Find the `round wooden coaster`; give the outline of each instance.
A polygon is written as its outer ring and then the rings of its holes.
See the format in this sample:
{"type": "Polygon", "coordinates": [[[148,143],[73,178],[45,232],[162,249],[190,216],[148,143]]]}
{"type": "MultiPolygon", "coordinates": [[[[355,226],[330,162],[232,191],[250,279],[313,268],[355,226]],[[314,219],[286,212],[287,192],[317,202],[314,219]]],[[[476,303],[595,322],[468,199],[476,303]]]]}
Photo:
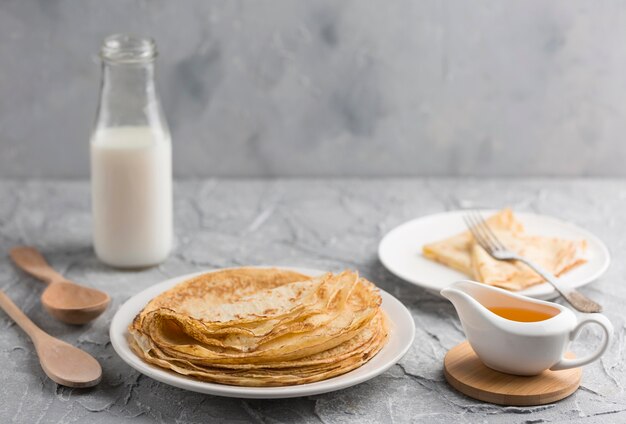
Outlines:
{"type": "MultiPolygon", "coordinates": [[[[467,396],[486,402],[503,405],[525,406],[546,404],[560,400],[574,393],[580,385],[582,372],[581,368],[558,371],[545,371],[541,374],[536,376],[519,376],[502,373],[489,368],[482,363],[467,341],[466,341],[449,350],[444,360],[444,372],[446,379],[450,385],[467,396]]],[[[574,357],[569,352],[566,357],[574,357]]]]}

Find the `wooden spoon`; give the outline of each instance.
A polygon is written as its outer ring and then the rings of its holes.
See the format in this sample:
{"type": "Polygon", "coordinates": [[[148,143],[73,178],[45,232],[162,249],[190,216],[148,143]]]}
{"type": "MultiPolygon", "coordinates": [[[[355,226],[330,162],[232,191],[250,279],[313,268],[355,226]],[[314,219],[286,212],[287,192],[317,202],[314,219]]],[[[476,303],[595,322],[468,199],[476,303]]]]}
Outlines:
{"type": "Polygon", "coordinates": [[[30,247],[16,247],[10,250],[10,256],[17,266],[34,277],[48,284],[48,286],[41,296],[42,304],[51,315],[64,322],[71,324],[84,324],[91,321],[104,312],[110,301],[109,295],[99,290],[77,284],[66,279],[49,265],[37,249],[30,247]]]}
{"type": "Polygon", "coordinates": [[[98,361],[86,352],[47,334],[32,322],[9,298],[4,292],[0,291],[0,306],[27,334],[31,339],[38,355],[42,369],[52,380],[61,385],[72,387],[90,387],[95,385],[101,380],[102,370],[98,361]]]}

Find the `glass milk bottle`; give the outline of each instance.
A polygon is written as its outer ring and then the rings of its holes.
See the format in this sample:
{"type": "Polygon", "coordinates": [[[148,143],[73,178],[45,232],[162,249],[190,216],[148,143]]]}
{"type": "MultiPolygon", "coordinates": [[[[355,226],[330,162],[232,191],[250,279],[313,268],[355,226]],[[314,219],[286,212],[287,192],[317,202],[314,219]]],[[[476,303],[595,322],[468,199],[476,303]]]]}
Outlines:
{"type": "Polygon", "coordinates": [[[172,162],[169,130],[161,109],[155,86],[154,73],[154,63],[157,53],[153,39],[121,34],[108,36],[104,41],[101,50],[102,66],[102,80],[97,118],[91,139],[91,163],[93,238],[96,255],[102,262],[115,267],[130,268],[150,266],[162,262],[170,252],[173,234],[172,199],[172,162]]]}

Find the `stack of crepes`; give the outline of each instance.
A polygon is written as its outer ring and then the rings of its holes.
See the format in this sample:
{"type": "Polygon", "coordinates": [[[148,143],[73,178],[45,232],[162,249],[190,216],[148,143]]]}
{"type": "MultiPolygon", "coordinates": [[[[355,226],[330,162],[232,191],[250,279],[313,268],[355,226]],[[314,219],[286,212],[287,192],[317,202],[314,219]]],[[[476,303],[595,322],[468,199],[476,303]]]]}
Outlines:
{"type": "Polygon", "coordinates": [[[286,270],[261,268],[238,268],[208,273],[184,282],[154,298],[136,317],[129,328],[129,341],[133,351],[147,362],[178,373],[205,381],[242,386],[281,386],[314,382],[345,373],[364,364],[382,348],[387,338],[387,328],[378,289],[370,282],[349,271],[314,278],[286,270]]]}
{"type": "MultiPolygon", "coordinates": [[[[516,261],[499,261],[490,256],[474,239],[469,230],[452,237],[423,246],[423,255],[462,272],[472,278],[483,283],[515,291],[524,289],[543,282],[543,278],[526,265],[516,261]]],[[[584,255],[586,240],[570,240],[526,234],[524,227],[513,214],[512,210],[507,208],[486,219],[487,224],[497,237],[507,248],[532,261],[556,276],[560,276],[573,268],[586,262],[584,255]]]]}

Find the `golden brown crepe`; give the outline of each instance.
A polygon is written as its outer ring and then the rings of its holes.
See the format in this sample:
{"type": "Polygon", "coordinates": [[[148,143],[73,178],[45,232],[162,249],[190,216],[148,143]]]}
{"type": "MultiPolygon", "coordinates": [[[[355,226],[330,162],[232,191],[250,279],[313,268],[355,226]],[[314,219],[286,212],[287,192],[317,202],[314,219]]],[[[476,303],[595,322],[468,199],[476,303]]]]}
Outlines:
{"type": "MultiPolygon", "coordinates": [[[[423,251],[425,256],[462,272],[477,281],[511,290],[522,290],[543,282],[542,278],[527,266],[518,262],[495,260],[474,239],[469,230],[455,236],[423,246],[423,251]]],[[[489,226],[507,248],[534,262],[552,274],[558,276],[587,261],[583,257],[586,246],[585,240],[567,240],[558,238],[526,235],[522,224],[517,220],[510,209],[505,209],[486,219],[489,226]]]]}
{"type": "Polygon", "coordinates": [[[278,386],[302,384],[321,380],[345,373],[362,365],[374,356],[383,346],[387,336],[387,329],[384,315],[380,312],[361,333],[351,339],[340,344],[334,348],[298,360],[278,363],[226,365],[215,366],[207,365],[199,365],[185,359],[169,356],[155,347],[149,348],[141,347],[134,338],[131,342],[131,346],[136,353],[148,362],[161,367],[169,369],[180,374],[190,376],[205,381],[232,385],[253,386],[278,386]]]}
{"type": "MultiPolygon", "coordinates": [[[[473,278],[473,270],[472,261],[470,253],[474,240],[469,230],[437,242],[427,244],[423,246],[423,253],[425,257],[441,263],[447,266],[455,269],[473,278]]],[[[507,208],[497,213],[486,219],[487,224],[494,230],[504,230],[514,234],[523,233],[524,229],[523,225],[515,218],[511,209],[507,208]]]]}
{"type": "Polygon", "coordinates": [[[139,313],[129,328],[129,343],[136,354],[149,363],[202,380],[227,384],[257,386],[277,386],[317,381],[347,372],[365,363],[381,349],[387,338],[387,328],[378,290],[373,284],[350,271],[313,278],[279,269],[240,268],[205,274],[180,284],[156,297],[139,313]]]}
{"type": "MultiPolygon", "coordinates": [[[[509,233],[497,231],[496,234],[499,240],[510,250],[517,253],[521,256],[530,260],[555,276],[559,276],[572,268],[586,262],[581,253],[585,248],[585,242],[538,236],[529,236],[518,234],[514,236],[509,233]]],[[[472,261],[474,276],[481,282],[511,290],[521,290],[543,282],[543,278],[526,265],[517,261],[500,261],[493,258],[477,243],[473,243],[471,250],[472,261]]]]}

